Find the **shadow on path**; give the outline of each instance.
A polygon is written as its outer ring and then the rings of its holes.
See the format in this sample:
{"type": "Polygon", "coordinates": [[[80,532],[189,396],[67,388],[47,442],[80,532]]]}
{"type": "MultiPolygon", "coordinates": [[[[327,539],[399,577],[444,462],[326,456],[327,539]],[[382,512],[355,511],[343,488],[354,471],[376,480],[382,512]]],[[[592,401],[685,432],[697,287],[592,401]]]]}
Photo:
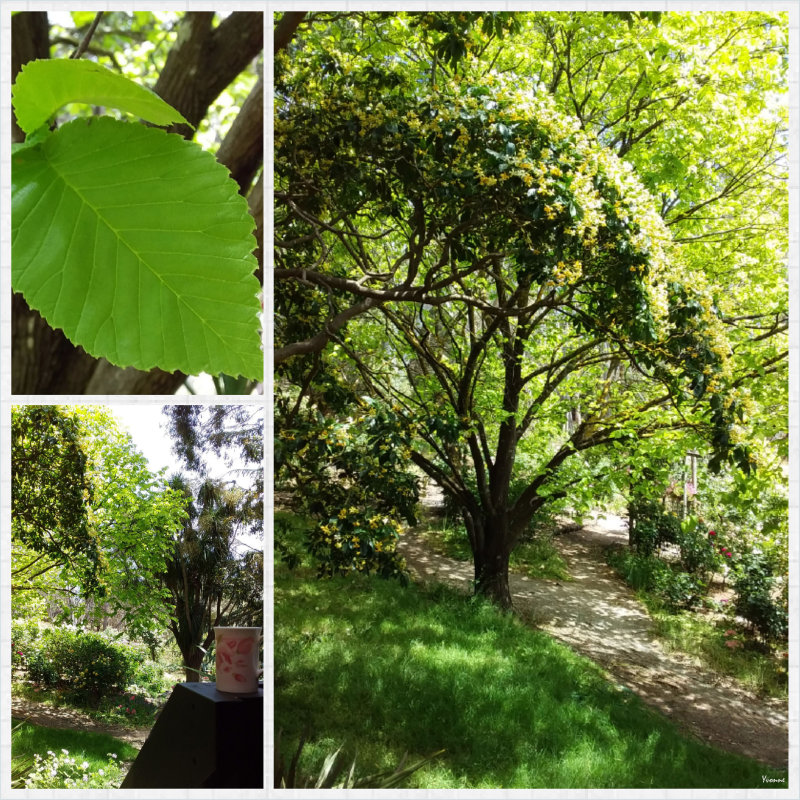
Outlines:
{"type": "MultiPolygon", "coordinates": [[[[567,563],[572,582],[532,579],[512,573],[509,582],[515,610],[528,623],[543,630],[604,667],[614,679],[636,692],[643,700],[674,720],[682,729],[725,750],[740,753],[781,769],[788,766],[787,703],[758,697],[734,681],[714,674],[689,656],[665,650],[653,633],[651,621],[644,607],[604,561],[603,550],[613,543],[628,543],[622,519],[605,516],[577,531],[558,536],[553,540],[567,563]]],[[[399,547],[415,580],[442,581],[466,591],[472,589],[473,565],[435,554],[414,530],[402,535],[399,547]]]]}
{"type": "Polygon", "coordinates": [[[78,711],[70,708],[56,708],[46,704],[12,696],[12,716],[43,727],[80,730],[93,733],[106,734],[140,749],[150,732],[151,727],[135,728],[104,723],[94,720],[78,711]]]}

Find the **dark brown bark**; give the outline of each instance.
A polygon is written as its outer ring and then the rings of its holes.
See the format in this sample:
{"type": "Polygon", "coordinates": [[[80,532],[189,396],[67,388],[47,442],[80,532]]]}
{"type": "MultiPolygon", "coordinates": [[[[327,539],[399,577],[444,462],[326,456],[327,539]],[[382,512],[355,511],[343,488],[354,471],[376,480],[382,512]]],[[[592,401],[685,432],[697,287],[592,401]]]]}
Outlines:
{"type": "Polygon", "coordinates": [[[183,663],[185,678],[186,682],[200,682],[201,676],[199,671],[202,664],[204,654],[198,647],[192,646],[190,652],[182,654],[183,658],[183,663]]]}
{"type": "MultiPolygon", "coordinates": [[[[54,330],[15,293],[12,305],[12,393],[20,394],[173,394],[187,378],[182,372],[169,373],[156,369],[145,372],[131,368],[119,368],[102,359],[94,358],[68,341],[61,331],[54,330]]],[[[263,14],[254,12],[234,12],[216,28],[212,27],[213,13],[189,12],[184,19],[178,41],[171,51],[155,90],[195,125],[205,116],[211,103],[259,53],[263,46],[263,14]]],[[[231,171],[241,187],[248,187],[263,160],[261,149],[262,134],[255,124],[259,103],[263,122],[263,99],[254,90],[243,105],[247,110],[247,124],[232,127],[226,140],[230,139],[221,160],[231,171]],[[254,143],[257,139],[259,153],[255,152],[254,143]]],[[[38,13],[20,13],[12,18],[13,75],[28,59],[49,57],[47,14],[38,13]]],[[[191,137],[194,131],[184,125],[180,132],[191,137]]],[[[258,197],[254,196],[251,208],[258,207],[258,197]]]]}
{"type": "MultiPolygon", "coordinates": [[[[237,12],[230,15],[216,28],[212,28],[213,12],[187,12],[181,24],[177,42],[173,47],[155,86],[155,92],[179,111],[195,127],[206,116],[209,106],[234,79],[263,49],[263,15],[259,12],[237,12]]],[[[177,125],[169,129],[188,138],[193,136],[193,131],[188,125],[177,125]]]]}
{"type": "Polygon", "coordinates": [[[308,12],[285,12],[281,17],[274,30],[274,52],[277,53],[281,50],[287,47],[294,36],[297,29],[305,17],[308,12]]]}
{"type": "Polygon", "coordinates": [[[264,114],[263,91],[263,78],[261,75],[243,104],[222,143],[217,153],[217,159],[228,168],[233,178],[239,185],[241,194],[246,195],[256,174],[263,163],[263,122],[264,114]]]}
{"type": "Polygon", "coordinates": [[[483,521],[481,530],[473,549],[475,585],[475,593],[485,596],[504,609],[510,610],[513,606],[509,586],[509,559],[513,544],[512,534],[507,521],[503,518],[483,521]]]}

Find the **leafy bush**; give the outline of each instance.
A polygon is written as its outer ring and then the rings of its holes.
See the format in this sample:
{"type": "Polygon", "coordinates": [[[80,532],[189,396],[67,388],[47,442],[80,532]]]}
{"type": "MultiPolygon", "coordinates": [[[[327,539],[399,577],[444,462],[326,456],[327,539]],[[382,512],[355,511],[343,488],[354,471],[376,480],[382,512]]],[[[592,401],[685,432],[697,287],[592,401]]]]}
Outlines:
{"type": "Polygon", "coordinates": [[[685,572],[695,575],[709,576],[716,570],[719,565],[720,554],[730,552],[725,549],[719,550],[722,546],[717,541],[716,532],[707,530],[696,517],[689,517],[680,525],[677,540],[680,550],[680,562],[685,572]]]}
{"type": "Polygon", "coordinates": [[[705,593],[706,585],[698,578],[673,568],[662,560],[652,555],[644,556],[630,550],[609,549],[607,556],[609,562],[632,588],[650,593],[660,600],[668,611],[675,611],[682,608],[691,608],[697,606],[705,593]]]}
{"type": "Polygon", "coordinates": [[[33,620],[12,620],[11,627],[11,661],[12,667],[23,667],[29,657],[29,655],[35,648],[35,644],[39,636],[39,628],[37,623],[33,620]]]}
{"type": "Polygon", "coordinates": [[[31,680],[49,686],[60,683],[79,692],[85,692],[96,697],[115,689],[123,689],[133,680],[137,666],[142,658],[141,654],[132,646],[112,643],[98,633],[80,632],[65,628],[45,630],[41,635],[41,647],[32,652],[28,660],[28,673],[31,680]]]}
{"type": "Polygon", "coordinates": [[[763,638],[769,640],[784,640],[788,633],[788,609],[775,598],[776,590],[776,582],[771,565],[763,554],[756,550],[743,556],[737,567],[737,576],[734,583],[734,590],[736,594],[735,607],[736,613],[746,619],[763,638]]]}
{"type": "Polygon", "coordinates": [[[34,649],[29,651],[27,658],[27,672],[30,679],[35,683],[46,686],[55,686],[59,681],[59,675],[57,670],[47,656],[39,649],[34,649]]]}
{"type": "Polygon", "coordinates": [[[151,661],[146,661],[137,666],[134,673],[133,682],[139,689],[144,691],[150,696],[156,696],[164,692],[167,687],[165,679],[163,667],[158,663],[151,661]]]}
{"type": "Polygon", "coordinates": [[[665,510],[659,503],[645,498],[637,498],[631,502],[630,510],[631,518],[631,525],[630,538],[631,544],[640,555],[647,556],[654,554],[663,543],[677,543],[681,533],[680,519],[665,510]]]}
{"type": "Polygon", "coordinates": [[[706,590],[706,584],[696,577],[686,573],[669,568],[660,574],[660,579],[656,587],[655,592],[663,601],[667,609],[671,611],[693,608],[699,605],[706,590]]]}

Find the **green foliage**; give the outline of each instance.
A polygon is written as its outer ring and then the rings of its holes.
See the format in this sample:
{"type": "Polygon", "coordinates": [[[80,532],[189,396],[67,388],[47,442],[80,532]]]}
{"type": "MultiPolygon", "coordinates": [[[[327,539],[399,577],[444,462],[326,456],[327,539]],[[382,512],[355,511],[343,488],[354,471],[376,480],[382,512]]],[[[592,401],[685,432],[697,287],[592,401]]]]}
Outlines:
{"type": "Polygon", "coordinates": [[[365,788],[387,788],[402,787],[411,775],[442,752],[434,754],[406,767],[406,754],[395,769],[363,777],[355,777],[356,758],[352,760],[345,776],[344,772],[347,767],[347,760],[341,748],[327,756],[318,775],[314,776],[303,776],[297,773],[297,768],[306,740],[302,737],[287,767],[281,747],[281,736],[279,731],[276,739],[274,758],[274,788],[284,789],[301,788],[337,788],[342,789],[365,788]]]}
{"type": "Polygon", "coordinates": [[[178,122],[187,122],[183,116],[151,91],[94,62],[77,59],[39,60],[26,63],[17,77],[12,93],[12,100],[18,124],[24,132],[31,134],[49,121],[61,107],[72,102],[111,107],[125,111],[160,126],[166,126],[178,122]]]}
{"type": "Polygon", "coordinates": [[[608,549],[607,558],[609,562],[632,588],[650,593],[659,599],[667,609],[673,612],[698,606],[707,590],[707,584],[700,579],[668,564],[654,555],[645,555],[626,549],[608,549]]]}
{"type": "MultiPolygon", "coordinates": [[[[15,149],[12,161],[12,284],[44,318],[91,354],[121,366],[229,374],[261,379],[263,370],[259,331],[259,286],[255,276],[253,220],[235,182],[213,156],[184,138],[136,123],[129,124],[105,117],[75,120],[52,132],[44,129],[15,149]]],[[[15,85],[14,103],[31,126],[50,115],[61,101],[79,91],[81,101],[103,105],[117,103],[131,110],[164,120],[180,118],[176,111],[159,112],[156,96],[101,67],[68,60],[30,64],[15,85]],[[42,82],[53,86],[51,97],[38,91],[42,82]]]]}
{"type": "Polygon", "coordinates": [[[15,582],[41,570],[40,557],[44,554],[62,565],[69,561],[87,591],[97,588],[100,555],[97,541],[89,532],[88,507],[92,500],[93,489],[90,477],[90,467],[81,437],[81,427],[79,419],[73,410],[51,406],[17,406],[12,409],[12,539],[23,544],[33,557],[27,558],[28,553],[21,553],[23,564],[15,564],[15,582]]]}
{"type": "Polygon", "coordinates": [[[137,666],[142,660],[142,655],[131,646],[114,643],[97,633],[75,631],[68,628],[44,629],[37,641],[30,645],[27,654],[23,648],[29,678],[33,681],[48,686],[59,684],[96,701],[101,695],[109,693],[116,689],[124,689],[133,679],[137,666]]]}
{"type": "Polygon", "coordinates": [[[59,682],[60,678],[58,671],[43,650],[33,647],[25,655],[26,669],[30,680],[45,687],[50,687],[54,686],[59,682]]]}
{"type": "Polygon", "coordinates": [[[20,619],[12,619],[11,626],[11,663],[13,668],[23,667],[25,663],[25,654],[33,652],[40,633],[39,627],[36,621],[29,619],[24,620],[20,619]]]}
{"type": "Polygon", "coordinates": [[[736,595],[735,606],[736,612],[750,623],[753,628],[766,640],[786,641],[788,634],[788,607],[777,598],[776,583],[771,566],[762,553],[754,551],[744,555],[738,563],[734,585],[736,595]]]}
{"type": "Polygon", "coordinates": [[[630,534],[631,544],[638,553],[643,556],[651,556],[659,549],[662,544],[678,542],[681,531],[681,524],[679,519],[673,514],[665,510],[659,502],[643,497],[634,497],[629,506],[632,523],[630,534]]]}
{"type": "Polygon", "coordinates": [[[716,531],[709,531],[696,517],[688,517],[681,524],[678,530],[677,542],[680,548],[680,559],[682,568],[688,573],[700,576],[708,580],[719,567],[729,559],[729,551],[722,546],[721,540],[716,531]]]}
{"type": "MultiPolygon", "coordinates": [[[[395,549],[401,528],[400,519],[414,525],[418,498],[418,478],[408,470],[411,432],[400,414],[378,402],[362,401],[359,417],[344,419],[323,416],[319,411],[295,416],[291,423],[282,429],[275,446],[276,470],[280,480],[290,478],[293,484],[302,488],[303,509],[317,524],[307,532],[308,550],[316,561],[320,576],[343,574],[350,571],[375,572],[381,576],[405,579],[404,562],[395,549]]],[[[288,545],[279,545],[291,559],[288,545]]]]}
{"type": "Polygon", "coordinates": [[[410,776],[412,788],[565,788],[748,787],[761,784],[761,774],[784,776],[786,771],[767,771],[763,765],[703,745],[693,737],[684,739],[664,717],[648,710],[633,693],[608,682],[596,665],[486,603],[444,588],[426,591],[361,576],[315,581],[310,573],[289,577],[279,570],[275,589],[275,723],[287,742],[297,742],[305,730],[314,730],[315,742],[306,744],[297,774],[318,776],[325,759],[342,741],[357,749],[363,770],[392,769],[406,750],[411,760],[440,749],[445,753],[410,776]]]}

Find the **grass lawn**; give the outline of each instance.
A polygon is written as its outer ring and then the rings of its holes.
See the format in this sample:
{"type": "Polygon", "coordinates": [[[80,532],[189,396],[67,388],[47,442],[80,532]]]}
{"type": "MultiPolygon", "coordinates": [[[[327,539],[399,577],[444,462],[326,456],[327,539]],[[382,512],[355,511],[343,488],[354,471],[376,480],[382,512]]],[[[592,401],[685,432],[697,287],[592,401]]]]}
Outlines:
{"type": "Polygon", "coordinates": [[[65,749],[78,762],[88,762],[87,771],[94,772],[105,767],[109,761],[109,752],[117,755],[117,762],[133,761],[138,753],[138,749],[118,739],[104,734],[73,729],[50,728],[27,723],[18,727],[20,720],[12,718],[12,774],[20,765],[31,764],[35,754],[46,755],[49,750],[58,753],[65,749]]]}
{"type": "Polygon", "coordinates": [[[275,594],[275,728],[282,730],[282,757],[288,765],[301,735],[308,734],[299,772],[310,777],[320,770],[325,758],[341,745],[356,758],[356,777],[395,767],[407,751],[411,762],[444,748],[445,753],[410,776],[408,788],[761,788],[763,775],[788,779],[787,773],[715,749],[680,734],[669,721],[646,708],[635,695],[607,681],[598,666],[485,602],[466,598],[442,587],[426,589],[363,577],[317,581],[307,568],[292,573],[277,567],[275,594]]]}

